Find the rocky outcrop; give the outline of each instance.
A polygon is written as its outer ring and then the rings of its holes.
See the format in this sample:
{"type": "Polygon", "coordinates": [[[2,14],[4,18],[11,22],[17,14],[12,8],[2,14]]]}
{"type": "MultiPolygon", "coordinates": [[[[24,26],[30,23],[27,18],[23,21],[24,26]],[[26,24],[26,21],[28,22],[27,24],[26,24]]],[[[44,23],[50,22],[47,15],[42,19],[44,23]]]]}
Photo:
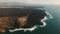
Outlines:
{"type": "Polygon", "coordinates": [[[45,16],[47,16],[47,14],[45,12],[45,10],[33,9],[26,9],[14,8],[0,8],[0,32],[5,32],[6,28],[13,29],[15,29],[18,28],[16,29],[21,28],[30,28],[36,25],[43,25],[42,21],[41,23],[42,18],[43,20],[45,16]],[[32,11],[29,15],[27,18],[27,14],[31,11],[32,11]]]}

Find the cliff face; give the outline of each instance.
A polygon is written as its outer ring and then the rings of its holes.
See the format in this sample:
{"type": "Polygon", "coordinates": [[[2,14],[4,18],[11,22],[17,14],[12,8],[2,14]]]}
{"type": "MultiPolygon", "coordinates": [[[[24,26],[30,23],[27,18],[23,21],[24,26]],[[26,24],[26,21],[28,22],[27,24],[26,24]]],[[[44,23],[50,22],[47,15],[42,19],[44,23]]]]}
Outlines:
{"type": "Polygon", "coordinates": [[[42,21],[41,23],[41,19],[43,19],[46,15],[47,17],[47,15],[44,10],[32,9],[26,9],[14,8],[0,8],[0,30],[1,32],[5,32],[6,27],[7,28],[11,28],[9,29],[14,28],[30,28],[34,26],[35,25],[43,25],[42,21]],[[30,11],[31,11],[31,12],[28,17],[26,17],[27,15],[30,11]]]}

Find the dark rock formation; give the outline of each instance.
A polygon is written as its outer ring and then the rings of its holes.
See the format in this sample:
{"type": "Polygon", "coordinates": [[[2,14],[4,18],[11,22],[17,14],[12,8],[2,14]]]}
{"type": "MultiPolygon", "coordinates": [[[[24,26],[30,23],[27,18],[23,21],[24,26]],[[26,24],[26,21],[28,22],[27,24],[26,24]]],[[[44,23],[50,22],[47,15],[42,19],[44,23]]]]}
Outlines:
{"type": "Polygon", "coordinates": [[[5,28],[13,29],[14,28],[30,28],[34,26],[35,25],[43,25],[43,23],[41,22],[41,18],[42,19],[46,16],[48,15],[45,13],[45,10],[35,9],[30,8],[29,10],[29,8],[27,9],[14,8],[0,8],[0,31],[3,32],[5,32],[5,28]],[[32,12],[29,14],[29,16],[27,16],[30,11],[32,12]],[[3,24],[3,25],[2,26],[2,24],[3,24]],[[2,30],[3,28],[3,31],[2,30]]]}

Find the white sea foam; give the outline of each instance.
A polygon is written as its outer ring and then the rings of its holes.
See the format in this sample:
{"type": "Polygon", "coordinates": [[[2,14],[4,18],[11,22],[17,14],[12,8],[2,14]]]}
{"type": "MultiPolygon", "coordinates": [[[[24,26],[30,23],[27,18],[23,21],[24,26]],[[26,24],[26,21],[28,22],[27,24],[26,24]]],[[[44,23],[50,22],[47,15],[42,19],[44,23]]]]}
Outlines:
{"type": "MultiPolygon", "coordinates": [[[[32,31],[36,29],[37,28],[36,24],[34,27],[30,28],[24,28],[26,29],[23,28],[11,30],[8,31],[13,32],[23,30],[24,30],[24,32],[28,31],[32,31]]],[[[44,24],[42,25],[39,26],[41,27],[45,27],[47,24],[43,21],[49,19],[50,18],[54,18],[46,11],[46,14],[50,17],[45,16],[43,20],[42,18],[41,22],[44,24]]]]}
{"type": "Polygon", "coordinates": [[[47,12],[47,9],[45,13],[48,15],[44,18],[49,19],[53,18],[51,14],[47,12]]]}
{"type": "Polygon", "coordinates": [[[31,28],[24,28],[26,29],[23,28],[11,30],[8,31],[13,32],[23,30],[25,31],[23,32],[30,31],[36,30],[34,29],[38,27],[35,26],[31,28]]]}

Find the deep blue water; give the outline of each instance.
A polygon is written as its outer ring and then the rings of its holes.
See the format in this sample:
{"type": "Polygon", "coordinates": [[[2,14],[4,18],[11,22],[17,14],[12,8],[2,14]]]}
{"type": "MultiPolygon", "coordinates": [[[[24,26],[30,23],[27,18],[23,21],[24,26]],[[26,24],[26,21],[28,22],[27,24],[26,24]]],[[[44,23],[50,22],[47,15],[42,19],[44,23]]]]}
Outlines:
{"type": "Polygon", "coordinates": [[[46,7],[47,11],[51,14],[53,18],[46,21],[47,24],[47,28],[48,34],[60,34],[60,6],[58,5],[56,6],[48,6],[46,7]]]}
{"type": "Polygon", "coordinates": [[[0,33],[1,34],[60,34],[60,6],[54,6],[50,5],[52,6],[47,5],[46,7],[45,5],[45,10],[46,8],[47,12],[49,12],[52,16],[54,18],[50,19],[44,21],[47,23],[47,26],[43,27],[44,28],[39,27],[35,29],[35,30],[31,32],[29,31],[26,32],[22,31],[12,32],[12,33],[8,31],[4,33],[0,33]]]}

